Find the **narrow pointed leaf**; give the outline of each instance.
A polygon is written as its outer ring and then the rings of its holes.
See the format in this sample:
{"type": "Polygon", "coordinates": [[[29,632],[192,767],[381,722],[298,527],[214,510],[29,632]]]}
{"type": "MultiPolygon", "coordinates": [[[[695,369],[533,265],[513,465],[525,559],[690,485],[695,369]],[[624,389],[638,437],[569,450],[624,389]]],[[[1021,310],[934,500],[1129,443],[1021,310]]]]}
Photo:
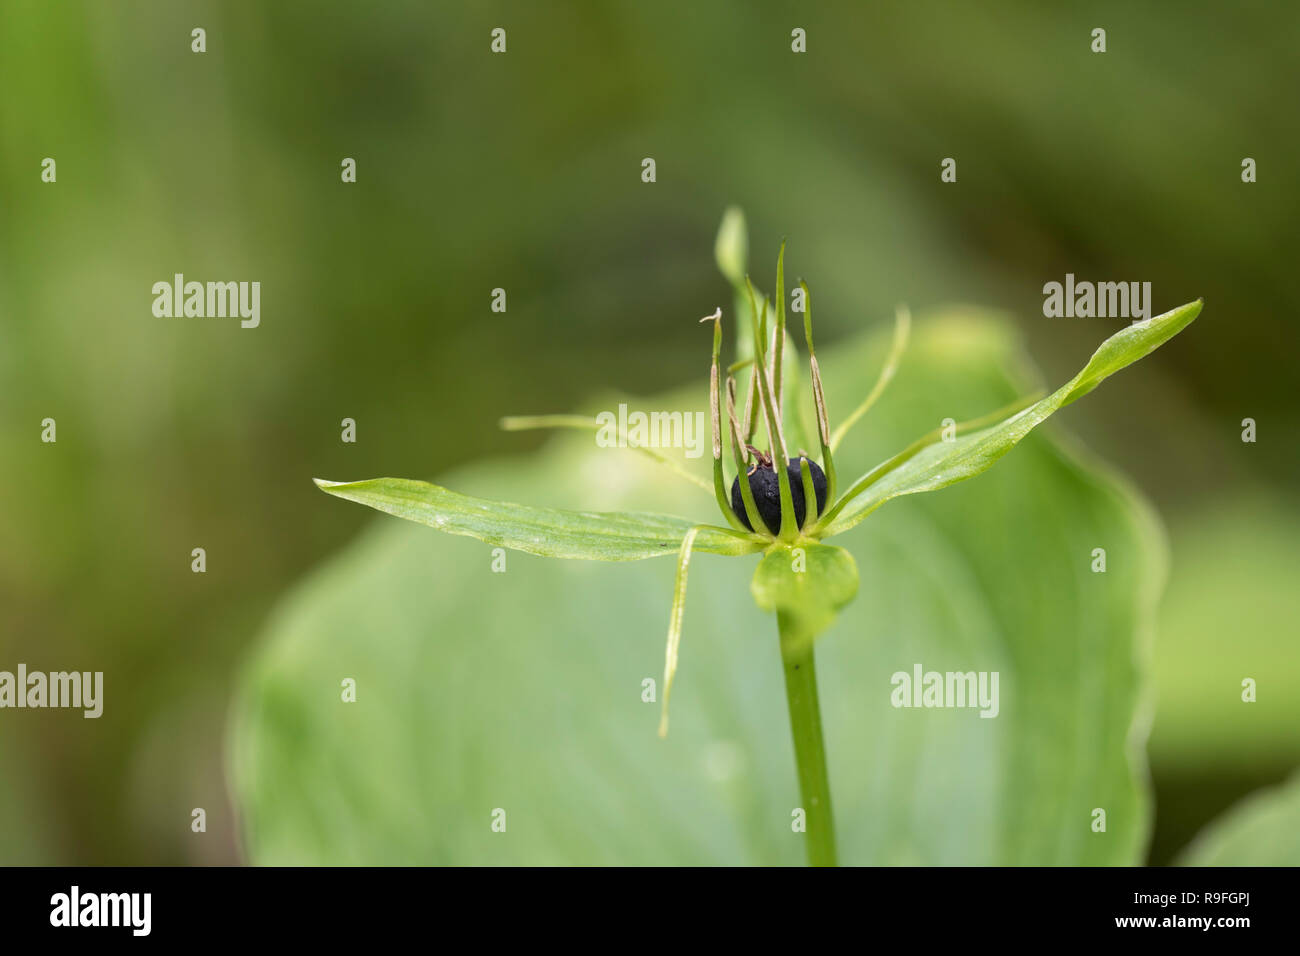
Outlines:
{"type": "MultiPolygon", "coordinates": [[[[316,479],[316,484],[327,493],[452,534],[470,536],[488,543],[542,556],[605,561],[628,561],[676,553],[685,537],[696,523],[676,516],[633,512],[581,512],[542,508],[466,496],[433,484],[405,479],[385,478],[346,483],[316,479]]],[[[740,555],[759,551],[766,543],[758,537],[709,526],[700,527],[693,550],[717,554],[740,555]]]]}
{"type": "Polygon", "coordinates": [[[894,497],[936,490],[984,472],[1050,415],[1088,393],[1107,377],[1150,353],[1193,321],[1201,310],[1202,302],[1198,300],[1161,315],[1129,326],[1107,339],[1078,374],[1058,390],[995,425],[926,447],[894,468],[880,473],[875,468],[852,486],[829,513],[824,533],[831,536],[852,528],[880,506],[894,497]]]}
{"type": "Polygon", "coordinates": [[[735,286],[743,288],[748,256],[748,242],[746,221],[743,211],[738,207],[733,206],[726,209],[715,240],[715,259],[720,272],[735,286]]]}
{"type": "Polygon", "coordinates": [[[694,542],[701,528],[693,528],[688,531],[679,549],[665,656],[661,717],[658,733],[661,738],[667,736],[669,725],[669,701],[678,663],[678,655],[681,639],[689,566],[694,542]]]}
{"type": "Polygon", "coordinates": [[[774,303],[776,310],[776,330],[774,336],[771,377],[775,391],[775,404],[779,413],[783,412],[783,358],[786,336],[786,314],[784,284],[784,260],[785,242],[783,239],[778,257],[774,303]]]}
{"type": "Polygon", "coordinates": [[[894,337],[888,357],[872,389],[860,405],[840,424],[831,438],[830,445],[832,450],[837,448],[851,429],[873,406],[893,378],[906,347],[910,334],[911,321],[910,310],[901,305],[896,313],[894,337]]]}

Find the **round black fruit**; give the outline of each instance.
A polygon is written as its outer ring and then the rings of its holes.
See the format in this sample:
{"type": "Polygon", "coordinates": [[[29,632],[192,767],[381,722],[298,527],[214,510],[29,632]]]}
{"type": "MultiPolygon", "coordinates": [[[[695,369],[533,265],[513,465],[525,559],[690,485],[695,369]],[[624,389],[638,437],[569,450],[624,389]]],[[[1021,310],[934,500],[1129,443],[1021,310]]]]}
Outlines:
{"type": "MultiPolygon", "coordinates": [[[[779,478],[772,465],[760,463],[748,479],[758,513],[769,531],[776,532],[781,522],[781,510],[779,490],[779,478]]],[[[805,499],[799,458],[788,460],[787,471],[789,478],[796,524],[802,527],[806,513],[805,499]]],[[[816,462],[808,459],[809,466],[817,501],[817,511],[819,515],[824,513],[827,495],[827,482],[824,472],[816,462]]],[[[746,529],[754,530],[747,516],[738,476],[733,482],[731,490],[731,507],[746,529]]]]}

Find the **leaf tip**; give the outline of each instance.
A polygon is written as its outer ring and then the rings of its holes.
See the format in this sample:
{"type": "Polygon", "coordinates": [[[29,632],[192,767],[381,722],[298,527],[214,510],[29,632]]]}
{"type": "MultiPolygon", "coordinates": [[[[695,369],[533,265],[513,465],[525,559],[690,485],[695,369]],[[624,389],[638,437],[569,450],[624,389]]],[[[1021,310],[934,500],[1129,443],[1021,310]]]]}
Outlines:
{"type": "Polygon", "coordinates": [[[1165,314],[1168,315],[1180,313],[1186,316],[1186,320],[1182,324],[1180,328],[1194,321],[1200,314],[1203,308],[1204,302],[1203,296],[1198,298],[1165,314]]]}

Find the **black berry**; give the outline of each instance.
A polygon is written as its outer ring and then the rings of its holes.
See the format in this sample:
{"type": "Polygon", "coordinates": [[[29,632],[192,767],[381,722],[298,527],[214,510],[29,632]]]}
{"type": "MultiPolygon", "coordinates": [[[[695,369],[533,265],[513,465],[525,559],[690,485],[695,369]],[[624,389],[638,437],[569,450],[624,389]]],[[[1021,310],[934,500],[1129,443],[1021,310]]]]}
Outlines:
{"type": "MultiPolygon", "coordinates": [[[[748,478],[758,513],[769,530],[776,531],[781,524],[781,511],[778,474],[770,464],[760,464],[748,478]]],[[[796,524],[802,526],[806,513],[805,500],[799,458],[788,461],[788,471],[796,524]]],[[[826,506],[827,484],[825,474],[818,464],[808,458],[810,471],[817,500],[817,513],[823,514],[826,506]]],[[[731,504],[734,512],[746,528],[754,531],[747,516],[738,477],[733,482],[731,490],[731,504]]]]}

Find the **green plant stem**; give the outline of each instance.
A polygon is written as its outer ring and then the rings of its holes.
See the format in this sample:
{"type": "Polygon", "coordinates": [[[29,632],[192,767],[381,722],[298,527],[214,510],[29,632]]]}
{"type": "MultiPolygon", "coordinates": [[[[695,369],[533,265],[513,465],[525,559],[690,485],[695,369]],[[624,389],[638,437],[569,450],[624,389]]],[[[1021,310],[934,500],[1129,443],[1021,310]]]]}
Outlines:
{"type": "Polygon", "coordinates": [[[778,614],[785,682],[802,804],[806,825],[805,837],[809,864],[813,866],[836,866],[837,862],[830,792],[818,697],[813,647],[813,641],[803,639],[792,619],[784,613],[778,614]]]}

